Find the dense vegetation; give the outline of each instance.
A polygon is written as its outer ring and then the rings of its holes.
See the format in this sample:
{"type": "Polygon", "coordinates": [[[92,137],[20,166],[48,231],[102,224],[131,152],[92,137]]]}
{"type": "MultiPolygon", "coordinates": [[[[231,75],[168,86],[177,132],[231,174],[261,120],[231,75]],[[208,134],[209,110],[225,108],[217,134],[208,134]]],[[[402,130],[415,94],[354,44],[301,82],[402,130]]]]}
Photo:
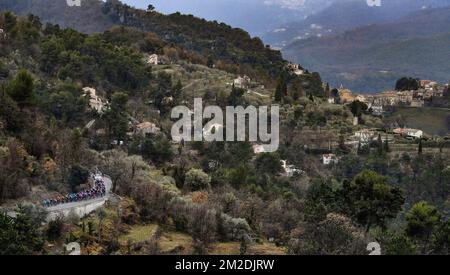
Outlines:
{"type": "MultiPolygon", "coordinates": [[[[299,77],[282,70],[271,78],[273,62],[261,58],[261,69],[277,85],[266,98],[271,102],[273,97],[281,106],[281,143],[277,153],[255,154],[250,142],[185,142],[174,144],[170,141],[170,108],[180,102],[191,103],[180,80],[182,74],[195,74],[197,66],[189,55],[180,55],[157,73],[158,66],[149,66],[143,59],[150,49],[168,48],[160,55],[169,60],[172,51],[188,53],[191,49],[172,45],[157,35],[130,28],[116,27],[101,34],[88,35],[49,24],[43,25],[36,16],[17,17],[11,13],[1,13],[0,26],[8,36],[0,41],[0,97],[0,202],[5,206],[31,201],[37,204],[48,196],[82,189],[90,172],[96,167],[111,178],[115,196],[108,207],[83,220],[75,215],[40,226],[45,215],[39,207],[20,207],[17,218],[0,214],[0,254],[15,254],[64,253],[44,245],[78,241],[88,253],[107,254],[182,253],[184,246],[163,251],[160,245],[163,235],[172,230],[188,235],[192,240],[192,253],[208,254],[216,243],[234,242],[239,244],[241,254],[249,253],[251,246],[271,242],[292,254],[365,254],[368,241],[380,240],[384,254],[448,254],[450,232],[448,219],[450,180],[449,159],[444,150],[435,154],[426,154],[420,142],[420,150],[403,154],[392,153],[388,141],[382,139],[354,150],[343,142],[344,135],[352,131],[352,110],[366,125],[383,127],[383,121],[366,116],[359,106],[327,105],[323,99],[330,91],[330,87],[325,88],[318,73],[306,73],[299,77]],[[137,225],[158,224],[159,228],[150,239],[139,243],[121,243],[119,238],[137,225]],[[90,108],[82,90],[85,86],[95,87],[98,95],[108,100],[107,109],[102,113],[90,108]],[[130,129],[135,120],[155,122],[162,130],[158,133],[142,135],[130,129]],[[320,163],[320,154],[330,152],[337,154],[339,162],[329,166],[320,163]],[[299,169],[292,177],[285,174],[280,160],[285,160],[299,169]],[[86,127],[94,119],[94,126],[86,127]]],[[[223,107],[230,104],[259,104],[245,90],[232,86],[226,91],[204,93],[206,101],[223,107]]],[[[202,66],[204,79],[214,74],[228,75],[225,71],[202,66]]],[[[214,28],[215,24],[192,18],[193,25],[203,29],[214,28]]],[[[255,54],[252,44],[245,43],[241,48],[249,47],[240,57],[255,54]]],[[[186,20],[191,17],[173,15],[171,20],[186,20]]],[[[207,35],[192,28],[192,37],[207,35]]],[[[199,58],[209,59],[199,50],[199,58]]]]}
{"type": "MultiPolygon", "coordinates": [[[[349,30],[332,36],[322,37],[314,37],[294,42],[283,49],[283,54],[287,59],[300,62],[306,67],[321,72],[323,78],[335,86],[342,84],[353,91],[365,93],[392,89],[392,84],[398,79],[406,75],[426,79],[431,79],[443,83],[448,82],[448,72],[450,68],[446,60],[450,59],[448,50],[450,25],[448,21],[450,11],[449,7],[422,10],[388,23],[370,25],[349,30]]],[[[395,18],[399,16],[396,11],[395,18]]],[[[334,18],[329,22],[334,22],[334,18]]]]}
{"type": "MultiPolygon", "coordinates": [[[[169,15],[164,15],[154,11],[144,11],[136,9],[124,4],[117,0],[109,0],[105,3],[97,0],[84,0],[82,7],[74,9],[67,6],[64,1],[40,0],[36,1],[26,0],[22,1],[6,0],[0,3],[0,10],[10,10],[22,15],[33,14],[42,18],[44,22],[56,23],[64,27],[69,27],[90,33],[106,31],[114,25],[121,25],[131,27],[156,34],[165,42],[183,49],[191,54],[200,54],[203,60],[198,60],[205,64],[214,64],[218,67],[236,73],[247,74],[252,77],[271,82],[270,78],[277,75],[285,64],[279,51],[275,51],[265,46],[259,38],[252,38],[246,31],[239,29],[234,29],[226,24],[208,21],[191,16],[177,13],[169,15]]],[[[158,48],[151,47],[146,50],[158,52],[158,48]]],[[[175,50],[172,55],[179,55],[175,50]]]]}

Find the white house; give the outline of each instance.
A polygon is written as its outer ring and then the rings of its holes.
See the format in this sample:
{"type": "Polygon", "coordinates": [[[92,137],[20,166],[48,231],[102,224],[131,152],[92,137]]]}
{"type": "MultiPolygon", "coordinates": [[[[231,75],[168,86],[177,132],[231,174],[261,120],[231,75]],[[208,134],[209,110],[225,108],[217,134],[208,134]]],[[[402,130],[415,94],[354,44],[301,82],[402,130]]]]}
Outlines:
{"type": "Polygon", "coordinates": [[[149,56],[147,60],[147,64],[152,65],[158,65],[159,63],[159,58],[157,54],[153,54],[149,56]]]}
{"type": "Polygon", "coordinates": [[[417,129],[405,128],[397,128],[393,130],[394,134],[398,134],[402,136],[416,138],[422,138],[424,134],[422,130],[417,129]]]}
{"type": "Polygon", "coordinates": [[[121,140],[120,141],[118,140],[113,140],[111,143],[111,145],[117,146],[121,146],[125,143],[121,140]]]}
{"type": "Polygon", "coordinates": [[[355,100],[359,101],[364,103],[368,101],[367,100],[366,96],[359,94],[355,97],[355,100]]]}
{"type": "Polygon", "coordinates": [[[407,129],[406,131],[406,135],[410,137],[417,138],[422,138],[424,134],[422,130],[414,129],[407,129]]]}
{"type": "Polygon", "coordinates": [[[255,154],[259,154],[267,152],[266,151],[264,145],[256,144],[254,145],[253,146],[253,150],[255,154]]]}
{"type": "Polygon", "coordinates": [[[209,160],[208,163],[208,168],[212,170],[217,169],[215,168],[219,167],[220,163],[216,160],[209,160]]]}
{"type": "Polygon", "coordinates": [[[333,104],[335,104],[336,100],[334,97],[329,97],[328,99],[328,103],[333,104]]]}
{"type": "Polygon", "coordinates": [[[0,28],[0,39],[6,39],[7,38],[7,34],[6,31],[3,31],[5,30],[0,28]]]}
{"type": "Polygon", "coordinates": [[[167,105],[167,104],[171,104],[174,100],[172,96],[168,96],[170,97],[164,97],[163,99],[163,103],[167,105]]]}
{"type": "Polygon", "coordinates": [[[104,101],[96,94],[96,90],[94,88],[88,87],[84,87],[82,90],[84,94],[84,96],[89,96],[89,103],[90,107],[100,113],[104,112],[107,106],[108,101],[104,101]]]}
{"type": "Polygon", "coordinates": [[[434,89],[438,84],[438,83],[434,81],[426,80],[427,81],[423,81],[425,82],[421,84],[422,87],[427,90],[434,90],[434,89]]]}
{"type": "Polygon", "coordinates": [[[145,122],[138,124],[136,127],[136,132],[137,134],[141,134],[142,136],[146,136],[151,134],[155,134],[159,133],[161,129],[156,126],[156,124],[149,122],[145,122]]]}
{"type": "Polygon", "coordinates": [[[289,177],[291,177],[295,175],[295,174],[299,174],[303,172],[299,169],[295,168],[295,166],[293,165],[287,165],[287,161],[285,160],[281,160],[284,171],[283,175],[289,177]]]}
{"type": "Polygon", "coordinates": [[[373,105],[371,106],[372,114],[372,115],[377,116],[382,116],[384,111],[383,110],[383,106],[381,105],[373,105]]]}
{"type": "Polygon", "coordinates": [[[324,154],[322,157],[322,161],[324,165],[328,165],[336,163],[338,163],[338,159],[336,155],[334,154],[324,154]]]}
{"type": "Polygon", "coordinates": [[[356,131],[354,134],[355,137],[362,143],[368,143],[373,140],[373,139],[375,136],[375,132],[367,129],[362,129],[364,130],[356,131]]]}
{"type": "Polygon", "coordinates": [[[304,71],[299,68],[301,67],[297,64],[293,63],[289,63],[287,66],[287,69],[294,74],[300,76],[298,75],[303,75],[304,73],[304,71]]]}
{"type": "Polygon", "coordinates": [[[246,89],[250,85],[251,79],[246,75],[242,76],[244,77],[239,76],[238,78],[234,79],[233,83],[235,87],[240,88],[246,89]]]}

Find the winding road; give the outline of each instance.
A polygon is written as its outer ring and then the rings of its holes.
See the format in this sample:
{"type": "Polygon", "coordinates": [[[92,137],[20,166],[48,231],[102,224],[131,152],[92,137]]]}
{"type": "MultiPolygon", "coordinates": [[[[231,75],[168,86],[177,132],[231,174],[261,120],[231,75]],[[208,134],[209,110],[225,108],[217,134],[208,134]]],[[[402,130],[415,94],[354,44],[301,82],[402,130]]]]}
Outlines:
{"type": "Polygon", "coordinates": [[[104,197],[87,200],[83,201],[61,204],[57,205],[46,208],[48,212],[47,221],[53,220],[61,216],[67,217],[71,213],[76,213],[79,217],[83,217],[89,214],[99,208],[103,206],[110,197],[110,193],[112,186],[112,182],[110,178],[106,176],[102,176],[105,186],[106,192],[104,197]]]}

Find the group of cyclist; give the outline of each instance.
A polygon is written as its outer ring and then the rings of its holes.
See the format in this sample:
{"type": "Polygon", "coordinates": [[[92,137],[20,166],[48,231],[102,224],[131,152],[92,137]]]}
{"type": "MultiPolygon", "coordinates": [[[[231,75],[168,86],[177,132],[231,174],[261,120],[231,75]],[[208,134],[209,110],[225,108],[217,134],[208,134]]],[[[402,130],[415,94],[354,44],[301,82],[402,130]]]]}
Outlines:
{"type": "Polygon", "coordinates": [[[91,189],[83,191],[76,193],[71,193],[64,196],[59,196],[55,198],[43,200],[42,205],[45,207],[49,207],[67,203],[82,201],[98,198],[102,197],[106,195],[106,187],[103,180],[103,177],[98,174],[92,176],[95,184],[91,189]]]}

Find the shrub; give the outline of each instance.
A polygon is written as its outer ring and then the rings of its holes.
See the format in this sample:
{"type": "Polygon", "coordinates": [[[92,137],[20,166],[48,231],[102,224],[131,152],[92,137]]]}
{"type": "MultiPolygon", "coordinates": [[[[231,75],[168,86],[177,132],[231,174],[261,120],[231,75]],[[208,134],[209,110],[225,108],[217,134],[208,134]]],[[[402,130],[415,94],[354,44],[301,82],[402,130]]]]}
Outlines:
{"type": "Polygon", "coordinates": [[[192,236],[194,241],[194,249],[197,254],[205,254],[210,244],[215,241],[216,231],[216,221],[215,212],[209,210],[204,206],[195,206],[191,212],[191,218],[189,224],[189,232],[192,236]]]}
{"type": "Polygon", "coordinates": [[[192,191],[196,191],[200,190],[207,189],[210,187],[211,178],[204,172],[202,170],[196,169],[190,169],[186,174],[185,182],[185,186],[188,190],[192,191]]]}
{"type": "Polygon", "coordinates": [[[332,255],[367,254],[365,249],[367,243],[365,239],[363,230],[355,226],[349,218],[339,214],[331,213],[327,215],[326,219],[320,222],[307,225],[305,230],[298,230],[297,234],[298,236],[292,240],[289,246],[290,252],[294,254],[323,255],[332,255]]]}
{"type": "Polygon", "coordinates": [[[188,230],[189,218],[190,210],[192,206],[189,202],[182,198],[178,197],[175,197],[170,203],[170,210],[169,212],[172,219],[177,230],[180,231],[185,232],[188,230]]]}
{"type": "Polygon", "coordinates": [[[78,186],[82,184],[86,183],[89,177],[89,171],[83,167],[79,165],[75,165],[71,167],[69,179],[69,184],[72,191],[72,192],[76,192],[78,186]]]}
{"type": "Polygon", "coordinates": [[[32,76],[25,70],[20,70],[17,74],[15,78],[10,82],[7,88],[7,91],[11,98],[17,102],[21,106],[32,104],[34,100],[34,80],[32,76]]]}
{"type": "Polygon", "coordinates": [[[221,228],[223,236],[225,240],[236,241],[241,241],[244,237],[244,239],[248,239],[251,232],[251,231],[250,227],[245,219],[241,218],[234,218],[226,214],[221,214],[220,221],[221,219],[222,224],[219,226],[223,227],[221,228]]]}
{"type": "Polygon", "coordinates": [[[58,218],[49,222],[48,227],[46,233],[48,240],[53,241],[60,239],[62,235],[64,227],[64,223],[62,218],[58,218]]]}

